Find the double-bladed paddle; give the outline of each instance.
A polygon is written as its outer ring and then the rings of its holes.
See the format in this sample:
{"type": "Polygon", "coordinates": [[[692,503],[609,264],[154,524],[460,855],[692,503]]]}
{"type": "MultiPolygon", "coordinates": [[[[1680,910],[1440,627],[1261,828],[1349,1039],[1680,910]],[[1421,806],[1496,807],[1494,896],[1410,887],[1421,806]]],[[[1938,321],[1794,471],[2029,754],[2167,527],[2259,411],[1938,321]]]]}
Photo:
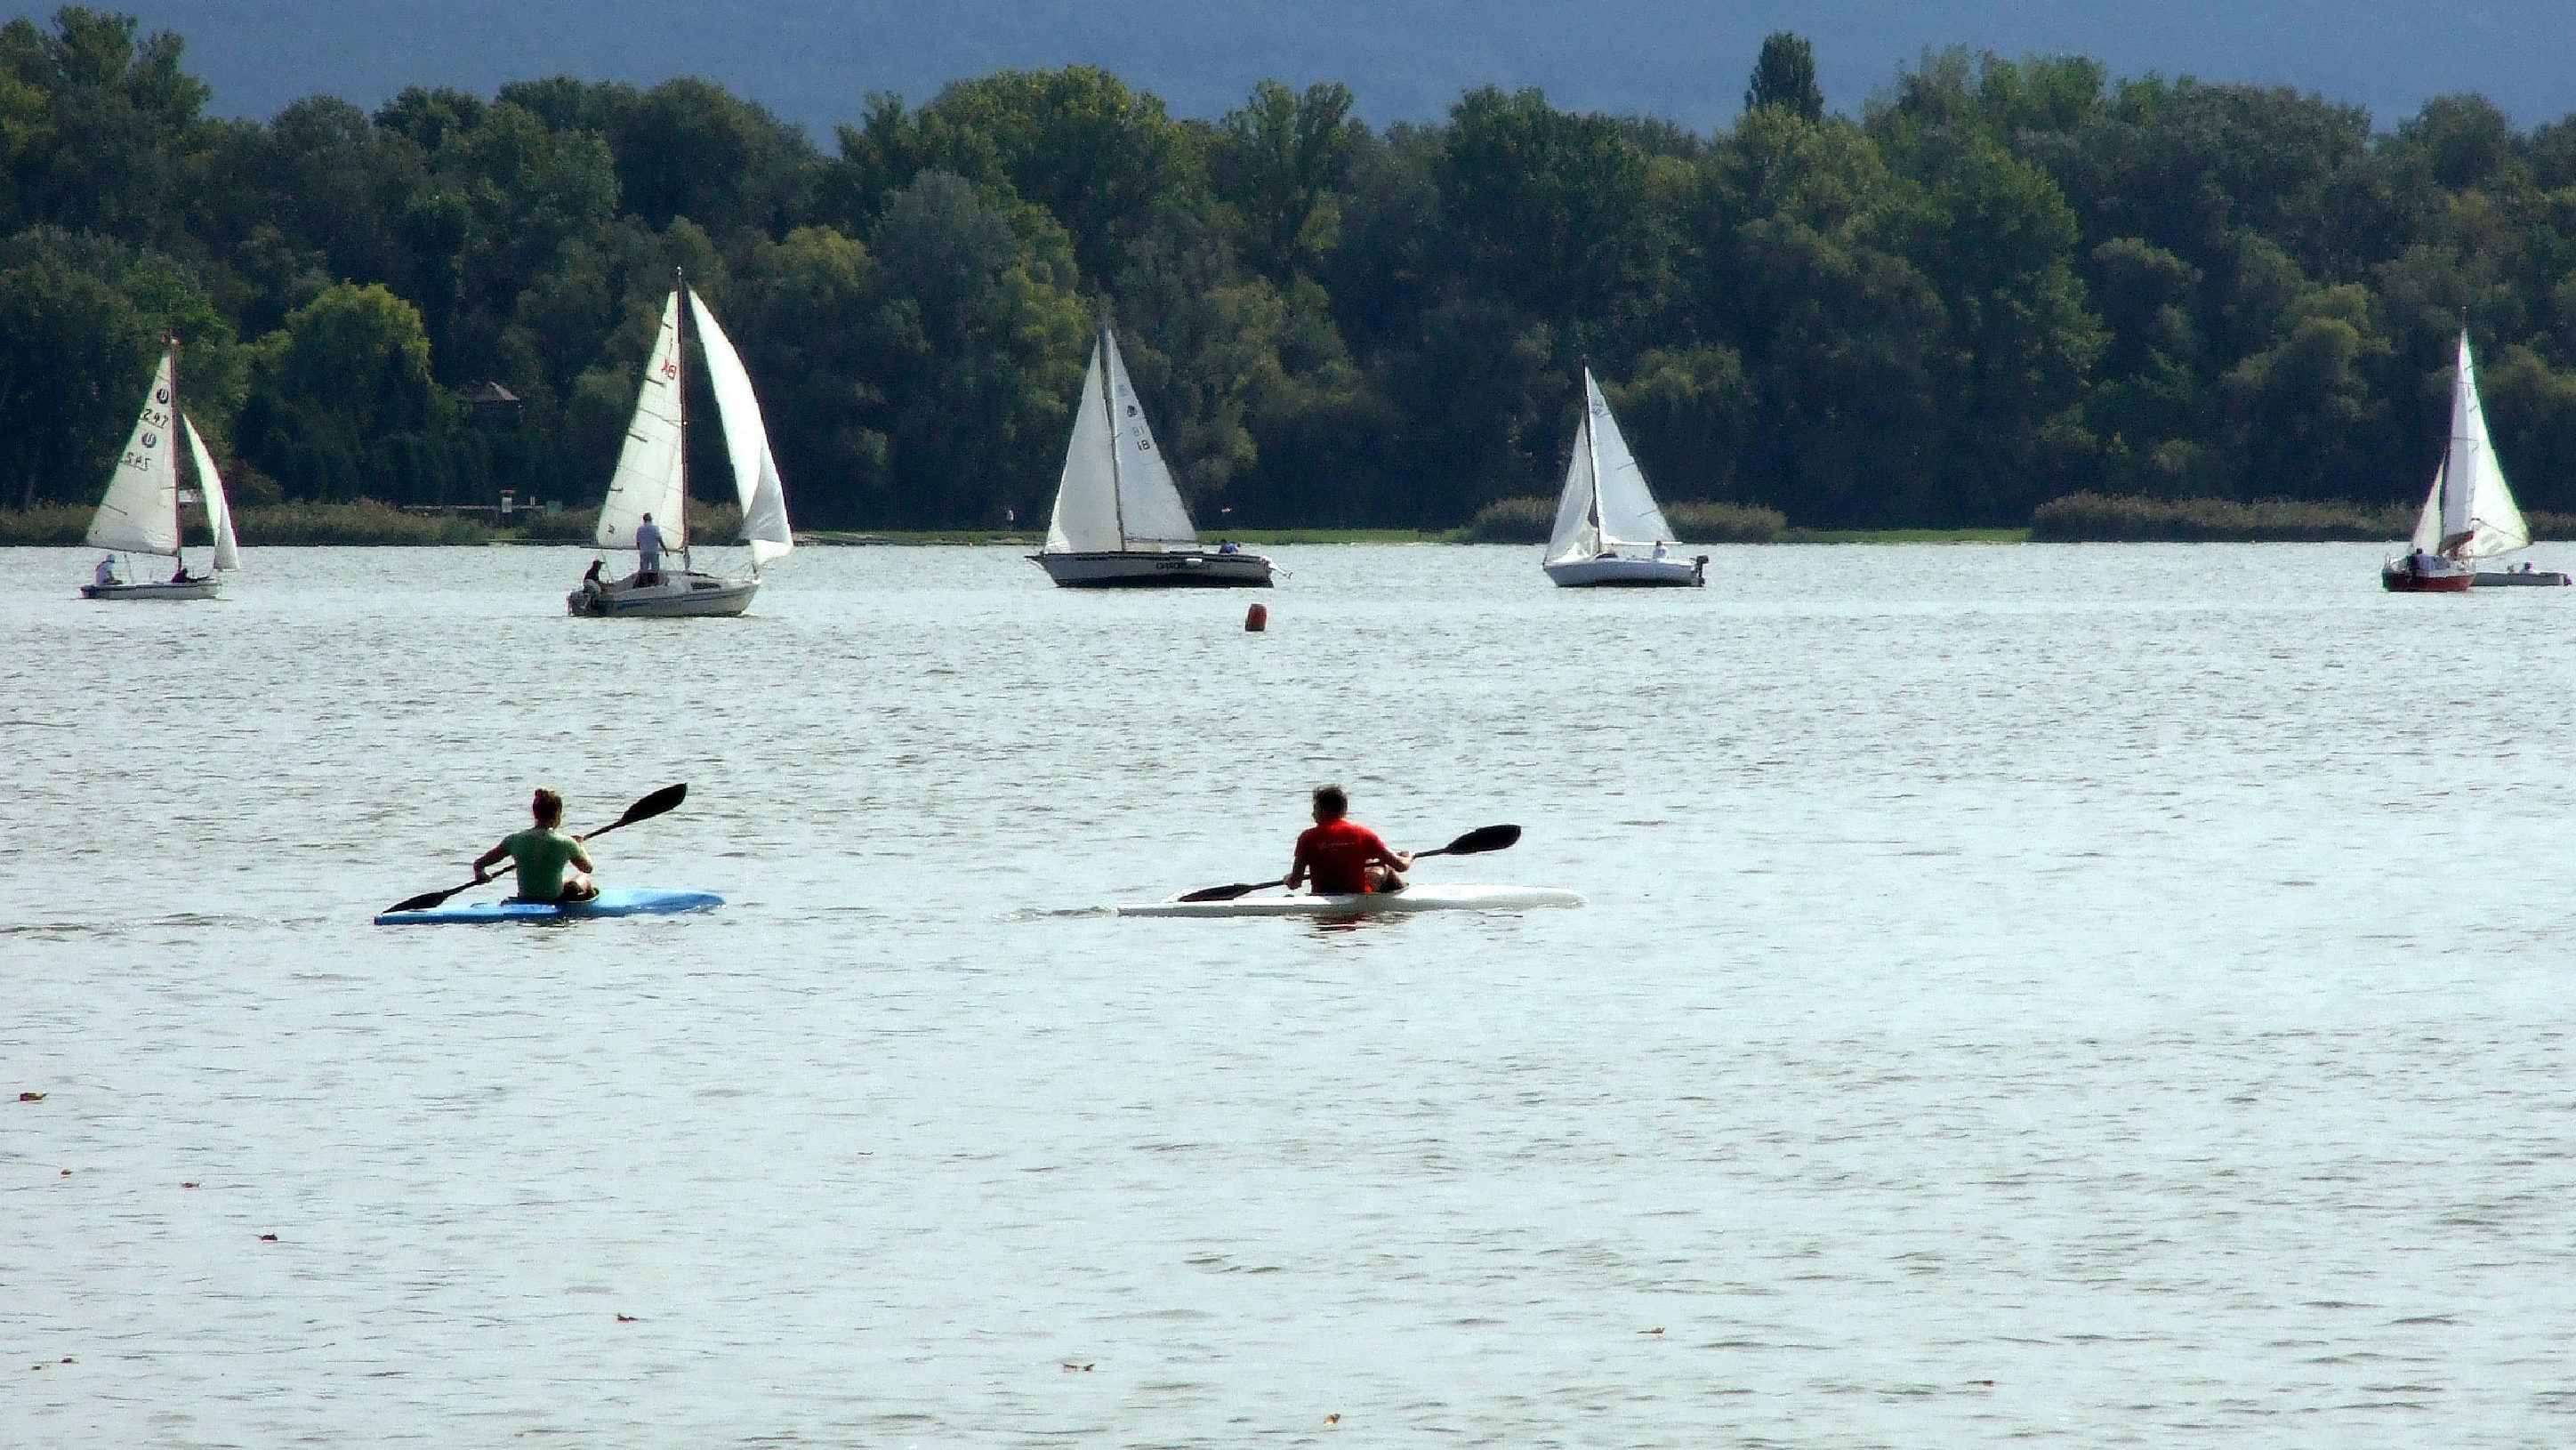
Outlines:
{"type": "MultiPolygon", "coordinates": [[[[661,788],[634,802],[615,822],[575,838],[585,841],[622,827],[656,817],[677,807],[685,797],[688,785],[681,783],[661,788]]],[[[406,899],[386,909],[386,915],[425,909],[438,905],[454,895],[485,883],[489,878],[479,878],[455,887],[426,893],[406,899]]]]}
{"type": "MultiPolygon", "coordinates": [[[[1512,824],[1497,824],[1476,829],[1462,835],[1443,847],[1415,853],[1413,859],[1417,861],[1431,856],[1477,854],[1505,849],[1515,844],[1522,834],[1522,827],[1512,824]]],[[[1176,899],[1182,902],[1200,902],[1232,900],[1261,889],[1286,884],[1282,879],[1274,879],[1212,887],[1190,892],[1176,899]]]]}

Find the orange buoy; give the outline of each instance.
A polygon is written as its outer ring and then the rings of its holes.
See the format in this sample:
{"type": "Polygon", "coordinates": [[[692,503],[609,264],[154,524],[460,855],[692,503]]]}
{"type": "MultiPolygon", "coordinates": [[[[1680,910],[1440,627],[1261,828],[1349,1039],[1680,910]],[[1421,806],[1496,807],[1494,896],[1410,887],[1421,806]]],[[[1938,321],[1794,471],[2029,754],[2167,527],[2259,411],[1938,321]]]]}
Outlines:
{"type": "Polygon", "coordinates": [[[1262,632],[1267,628],[1268,612],[1265,604],[1255,603],[1249,606],[1244,622],[1244,629],[1248,632],[1262,632]]]}

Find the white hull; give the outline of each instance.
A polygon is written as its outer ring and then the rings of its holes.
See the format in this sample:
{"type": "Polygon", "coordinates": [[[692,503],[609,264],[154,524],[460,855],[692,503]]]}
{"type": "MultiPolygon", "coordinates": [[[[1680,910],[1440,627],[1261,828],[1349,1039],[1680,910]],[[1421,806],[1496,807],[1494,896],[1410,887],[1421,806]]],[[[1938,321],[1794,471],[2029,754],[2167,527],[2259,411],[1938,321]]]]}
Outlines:
{"type": "Polygon", "coordinates": [[[653,584],[637,584],[635,574],[616,581],[587,582],[567,596],[567,612],[577,617],[665,618],[738,616],[744,612],[759,587],[758,579],[731,579],[683,569],[663,569],[653,584]]]}
{"type": "Polygon", "coordinates": [[[1702,587],[1708,555],[1701,555],[1691,559],[1611,556],[1543,564],[1551,580],[1560,587],[1702,587]]]}
{"type": "Polygon", "coordinates": [[[126,600],[179,602],[216,599],[219,593],[219,577],[210,575],[180,583],[166,582],[140,582],[105,585],[93,584],[81,586],[81,597],[94,600],[126,600]]]}
{"type": "Polygon", "coordinates": [[[1447,885],[1413,884],[1399,892],[1350,895],[1255,894],[1228,901],[1174,901],[1118,905],[1114,909],[1119,916],[1174,918],[1294,917],[1341,917],[1408,914],[1448,910],[1519,910],[1583,906],[1584,898],[1574,891],[1552,888],[1499,885],[1447,885]]]}
{"type": "Polygon", "coordinates": [[[1043,552],[1027,556],[1042,566],[1057,586],[1072,588],[1272,587],[1272,566],[1266,557],[1250,553],[1227,554],[1207,551],[1114,551],[1106,552],[1043,552]]]}

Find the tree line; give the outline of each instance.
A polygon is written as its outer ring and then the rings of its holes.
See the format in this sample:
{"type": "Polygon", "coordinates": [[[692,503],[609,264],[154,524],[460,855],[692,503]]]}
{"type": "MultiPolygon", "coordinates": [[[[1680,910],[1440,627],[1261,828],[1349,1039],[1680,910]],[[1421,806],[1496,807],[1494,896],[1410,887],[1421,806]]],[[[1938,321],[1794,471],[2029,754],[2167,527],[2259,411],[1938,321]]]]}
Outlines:
{"type": "MultiPolygon", "coordinates": [[[[2018,524],[2060,494],[2388,502],[2421,495],[2443,441],[2453,337],[2471,329],[2496,445],[2527,506],[2576,511],[2576,119],[2520,130],[2481,97],[2443,96],[2384,132],[2360,109],[2295,91],[2110,75],[2092,59],[1935,52],[1899,72],[1857,118],[1826,113],[1804,41],[1771,37],[1731,127],[1705,135],[1650,117],[1567,113],[1535,91],[1471,90],[1437,124],[1364,125],[1344,86],[1262,84],[1219,121],[1186,120],[1099,68],[1004,72],[953,84],[923,104],[871,95],[826,146],[714,84],[526,80],[485,96],[415,87],[374,111],[316,96],[261,122],[210,117],[179,37],[75,6],[0,32],[0,499],[17,506],[95,498],[164,335],[181,338],[183,394],[246,501],[488,502],[500,487],[580,506],[604,491],[663,295],[680,271],[725,321],[760,390],[796,519],[814,527],[977,527],[1044,515],[1095,322],[1111,317],[1179,482],[1204,524],[1453,527],[1495,500],[1554,490],[1588,362],[1665,497],[1775,509],[1801,527],[2018,524]],[[478,426],[465,399],[495,381],[523,400],[515,425],[478,426]]],[[[691,436],[694,485],[712,499],[730,487],[712,429],[691,436]]]]}

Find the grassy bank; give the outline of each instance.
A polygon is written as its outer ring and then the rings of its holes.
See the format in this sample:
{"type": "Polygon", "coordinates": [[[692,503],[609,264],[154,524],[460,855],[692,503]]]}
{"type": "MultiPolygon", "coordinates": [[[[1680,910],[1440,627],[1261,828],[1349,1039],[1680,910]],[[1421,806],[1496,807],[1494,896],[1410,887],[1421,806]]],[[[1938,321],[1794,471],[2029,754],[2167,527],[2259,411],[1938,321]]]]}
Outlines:
{"type": "MultiPolygon", "coordinates": [[[[240,508],[235,511],[235,528],[243,548],[318,546],[443,546],[521,543],[589,546],[598,521],[596,510],[567,511],[552,517],[522,513],[506,528],[473,516],[410,513],[369,499],[343,503],[296,503],[240,508]]],[[[86,505],[45,505],[26,511],[0,510],[0,546],[82,546],[94,509],[86,505]]],[[[731,543],[740,527],[739,511],[731,506],[709,506],[692,501],[689,507],[691,538],[711,543],[731,543]]],[[[210,542],[201,514],[192,505],[185,516],[188,543],[194,548],[210,542]]]]}
{"type": "Polygon", "coordinates": [[[2010,527],[1940,528],[1903,528],[1838,530],[1792,527],[1784,528],[1773,542],[1791,544],[2014,544],[2030,541],[2031,529],[2010,527]]]}
{"type": "MultiPolygon", "coordinates": [[[[1785,515],[1771,508],[1720,503],[1675,503],[1664,506],[1664,515],[1676,532],[1673,543],[1764,543],[1778,541],[1787,526],[1785,515]]],[[[1527,496],[1499,500],[1484,507],[1463,527],[1445,536],[1451,542],[1541,545],[1550,540],[1558,503],[1554,497],[1527,496]]]]}
{"type": "Polygon", "coordinates": [[[2082,492],[2052,500],[2033,510],[2031,537],[2043,542],[2260,542],[2383,541],[2405,537],[2413,528],[2416,509],[2402,505],[2372,507],[2341,502],[2268,499],[2241,501],[2211,498],[2163,499],[2082,492]]]}
{"type": "MultiPolygon", "coordinates": [[[[2079,493],[2041,504],[2028,527],[1825,529],[1791,526],[1777,510],[1739,505],[1678,503],[1665,508],[1679,547],[1728,543],[1829,544],[1998,544],[2026,542],[2395,542],[2411,533],[2418,504],[2381,506],[2290,500],[2159,499],[2079,493]]],[[[237,527],[244,547],[540,544],[588,546],[596,526],[596,510],[516,516],[506,529],[480,516],[423,515],[362,499],[345,503],[299,503],[237,509],[237,527]]],[[[1252,528],[1205,534],[1211,548],[1222,537],[1252,547],[1354,544],[1487,543],[1536,546],[1545,542],[1553,521],[1555,500],[1536,496],[1498,501],[1455,531],[1387,528],[1252,528]]],[[[955,530],[799,530],[799,542],[808,545],[951,545],[1038,548],[1044,530],[959,529],[955,530]]],[[[0,546],[80,546],[94,511],[89,505],[42,505],[27,511],[0,509],[0,546]]],[[[740,524],[737,509],[691,502],[690,537],[711,545],[733,542],[740,524]]],[[[2576,538],[2576,516],[2533,511],[2526,516],[2535,538],[2576,538]]],[[[205,543],[202,519],[190,509],[190,547],[205,543]]]]}

